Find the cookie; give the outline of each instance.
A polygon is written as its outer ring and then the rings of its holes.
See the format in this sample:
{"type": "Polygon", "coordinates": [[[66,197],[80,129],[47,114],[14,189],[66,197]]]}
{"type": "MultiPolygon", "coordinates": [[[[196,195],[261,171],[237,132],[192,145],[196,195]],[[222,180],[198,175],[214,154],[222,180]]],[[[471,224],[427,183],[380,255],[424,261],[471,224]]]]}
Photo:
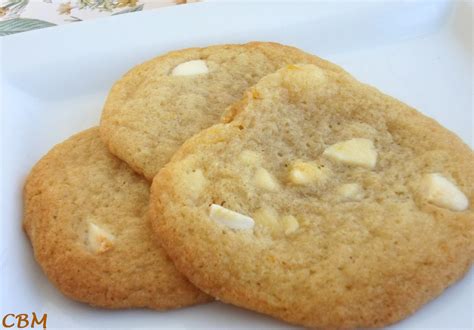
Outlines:
{"type": "Polygon", "coordinates": [[[328,70],[343,71],[339,67],[323,60],[294,48],[273,43],[254,42],[242,45],[222,45],[203,48],[194,48],[171,52],[153,59],[132,69],[114,85],[109,94],[103,110],[100,127],[102,138],[111,152],[126,162],[136,171],[151,180],[161,167],[167,163],[173,154],[185,140],[201,130],[217,123],[226,107],[241,98],[244,91],[265,75],[273,72],[287,64],[304,62],[316,64],[328,70]]]}
{"type": "Polygon", "coordinates": [[[163,249],[154,241],[147,215],[149,195],[149,183],[129,169],[127,165],[110,154],[99,138],[99,128],[93,128],[77,134],[55,147],[35,165],[28,178],[24,190],[24,228],[33,246],[35,257],[47,276],[66,296],[92,305],[110,308],[146,307],[154,309],[170,309],[210,301],[209,297],[190,284],[175,268],[163,249]]]}
{"type": "Polygon", "coordinates": [[[202,290],[226,302],[271,315],[289,322],[309,327],[328,328],[379,327],[404,319],[464,275],[474,262],[474,153],[455,135],[408,106],[346,75],[323,70],[313,65],[290,65],[262,79],[245,97],[228,111],[226,123],[214,125],[188,140],[154,179],[151,190],[152,224],[164,247],[180,271],[202,290]]]}

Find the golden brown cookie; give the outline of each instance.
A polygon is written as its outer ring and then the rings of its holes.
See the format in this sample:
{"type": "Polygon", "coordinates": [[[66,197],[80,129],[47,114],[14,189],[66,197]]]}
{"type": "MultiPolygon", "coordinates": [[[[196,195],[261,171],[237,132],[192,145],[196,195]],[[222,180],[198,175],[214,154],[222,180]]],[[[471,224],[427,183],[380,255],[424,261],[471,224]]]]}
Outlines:
{"type": "Polygon", "coordinates": [[[173,154],[185,140],[201,130],[217,123],[226,107],[241,98],[244,91],[255,83],[262,77],[290,63],[312,63],[329,70],[342,71],[338,66],[294,48],[274,43],[255,42],[242,45],[221,45],[204,48],[194,48],[175,51],[155,58],[132,69],[114,85],[107,99],[102,115],[100,129],[102,138],[111,152],[126,162],[136,171],[151,180],[161,167],[167,163],[173,154]]]}
{"type": "Polygon", "coordinates": [[[211,299],[189,283],[175,268],[162,249],[154,241],[147,215],[147,208],[149,197],[149,185],[147,181],[133,172],[127,165],[110,154],[99,138],[99,128],[93,128],[77,134],[55,147],[35,165],[27,180],[24,191],[24,227],[31,241],[36,259],[50,280],[67,296],[92,305],[111,308],[146,307],[156,309],[170,309],[205,302],[211,299]]]}
{"type": "Polygon", "coordinates": [[[405,318],[463,276],[474,262],[474,153],[455,135],[410,107],[344,74],[323,70],[313,65],[291,65],[264,78],[239,102],[228,111],[226,123],[214,125],[188,140],[155,178],[152,185],[153,228],[178,269],[202,290],[226,302],[271,315],[295,324],[325,328],[380,327],[405,318]]]}

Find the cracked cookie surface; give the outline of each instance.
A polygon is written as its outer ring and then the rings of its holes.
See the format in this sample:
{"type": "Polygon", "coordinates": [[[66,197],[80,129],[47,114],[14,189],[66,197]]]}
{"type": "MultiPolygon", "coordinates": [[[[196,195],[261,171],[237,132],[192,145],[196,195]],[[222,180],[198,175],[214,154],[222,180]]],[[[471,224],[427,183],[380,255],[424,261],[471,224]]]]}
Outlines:
{"type": "Polygon", "coordinates": [[[103,110],[100,127],[102,139],[112,153],[126,162],[136,171],[151,180],[161,167],[168,162],[173,154],[185,140],[201,130],[218,122],[226,107],[241,98],[245,90],[264,76],[288,64],[295,63],[314,63],[329,70],[342,71],[338,66],[292,47],[266,42],[253,42],[241,45],[221,45],[202,48],[191,48],[167,53],[135,67],[116,82],[110,92],[103,110]]]}
{"type": "Polygon", "coordinates": [[[214,125],[189,139],[155,178],[152,185],[151,204],[153,227],[176,266],[198,287],[221,300],[274,316],[295,324],[325,328],[380,327],[405,318],[457,280],[471,267],[474,256],[474,157],[471,149],[452,133],[410,107],[349,76],[310,65],[291,65],[265,77],[241,100],[228,109],[225,123],[214,125]]]}

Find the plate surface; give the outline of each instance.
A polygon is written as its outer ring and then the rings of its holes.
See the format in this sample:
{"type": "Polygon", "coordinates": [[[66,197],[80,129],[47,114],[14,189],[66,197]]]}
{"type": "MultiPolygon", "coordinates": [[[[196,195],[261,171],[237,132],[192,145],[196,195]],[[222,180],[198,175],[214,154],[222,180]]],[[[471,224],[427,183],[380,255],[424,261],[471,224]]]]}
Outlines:
{"type": "MultiPolygon", "coordinates": [[[[22,206],[21,192],[24,179],[35,162],[54,145],[74,133],[98,123],[103,102],[112,83],[135,64],[172,49],[213,44],[265,40],[290,44],[326,58],[342,66],[359,79],[415,107],[456,133],[472,148],[474,124],[472,101],[473,81],[472,54],[472,2],[424,1],[392,1],[388,2],[254,4],[218,3],[201,3],[174,7],[18,34],[1,39],[2,106],[1,157],[1,244],[0,257],[1,317],[8,313],[48,313],[48,328],[162,328],[185,329],[289,328],[288,324],[218,302],[164,313],[142,310],[111,311],[92,308],[65,298],[50,284],[33,258],[31,247],[21,229],[22,206]]],[[[473,328],[474,275],[472,270],[467,276],[411,317],[392,327],[397,329],[444,328],[473,328]]]]}

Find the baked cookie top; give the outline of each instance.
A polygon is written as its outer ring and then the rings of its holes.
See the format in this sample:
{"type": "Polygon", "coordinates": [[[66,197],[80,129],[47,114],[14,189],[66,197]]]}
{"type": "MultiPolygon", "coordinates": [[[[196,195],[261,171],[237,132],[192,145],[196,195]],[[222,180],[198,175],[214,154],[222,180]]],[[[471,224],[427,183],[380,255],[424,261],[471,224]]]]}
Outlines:
{"type": "Polygon", "coordinates": [[[336,71],[343,71],[338,66],[294,48],[274,43],[254,42],[242,45],[221,45],[204,48],[193,48],[171,52],[155,58],[132,69],[114,85],[109,94],[103,110],[100,127],[102,138],[111,152],[126,162],[136,171],[151,180],[161,167],[168,162],[172,155],[185,140],[201,130],[218,122],[225,108],[242,97],[244,91],[264,76],[288,64],[295,63],[314,63],[323,68],[336,71]]]}
{"type": "Polygon", "coordinates": [[[209,297],[190,284],[175,268],[163,249],[154,240],[147,215],[149,195],[149,185],[147,181],[135,173],[125,164],[109,153],[99,138],[99,128],[93,128],[77,134],[55,147],[35,165],[28,178],[24,190],[24,228],[31,241],[36,259],[50,280],[66,295],[74,299],[93,305],[110,308],[145,307],[156,309],[174,308],[208,301],[209,297]]]}
{"type": "Polygon", "coordinates": [[[290,65],[264,78],[248,92],[245,98],[231,107],[227,114],[227,123],[214,125],[188,140],[155,178],[152,185],[151,206],[154,210],[153,227],[176,266],[196,285],[206,292],[224,301],[278,317],[289,322],[311,327],[349,328],[354,327],[379,327],[402,319],[439,294],[468,270],[474,259],[474,153],[455,135],[410,107],[347,75],[324,70],[314,65],[290,65]]]}

